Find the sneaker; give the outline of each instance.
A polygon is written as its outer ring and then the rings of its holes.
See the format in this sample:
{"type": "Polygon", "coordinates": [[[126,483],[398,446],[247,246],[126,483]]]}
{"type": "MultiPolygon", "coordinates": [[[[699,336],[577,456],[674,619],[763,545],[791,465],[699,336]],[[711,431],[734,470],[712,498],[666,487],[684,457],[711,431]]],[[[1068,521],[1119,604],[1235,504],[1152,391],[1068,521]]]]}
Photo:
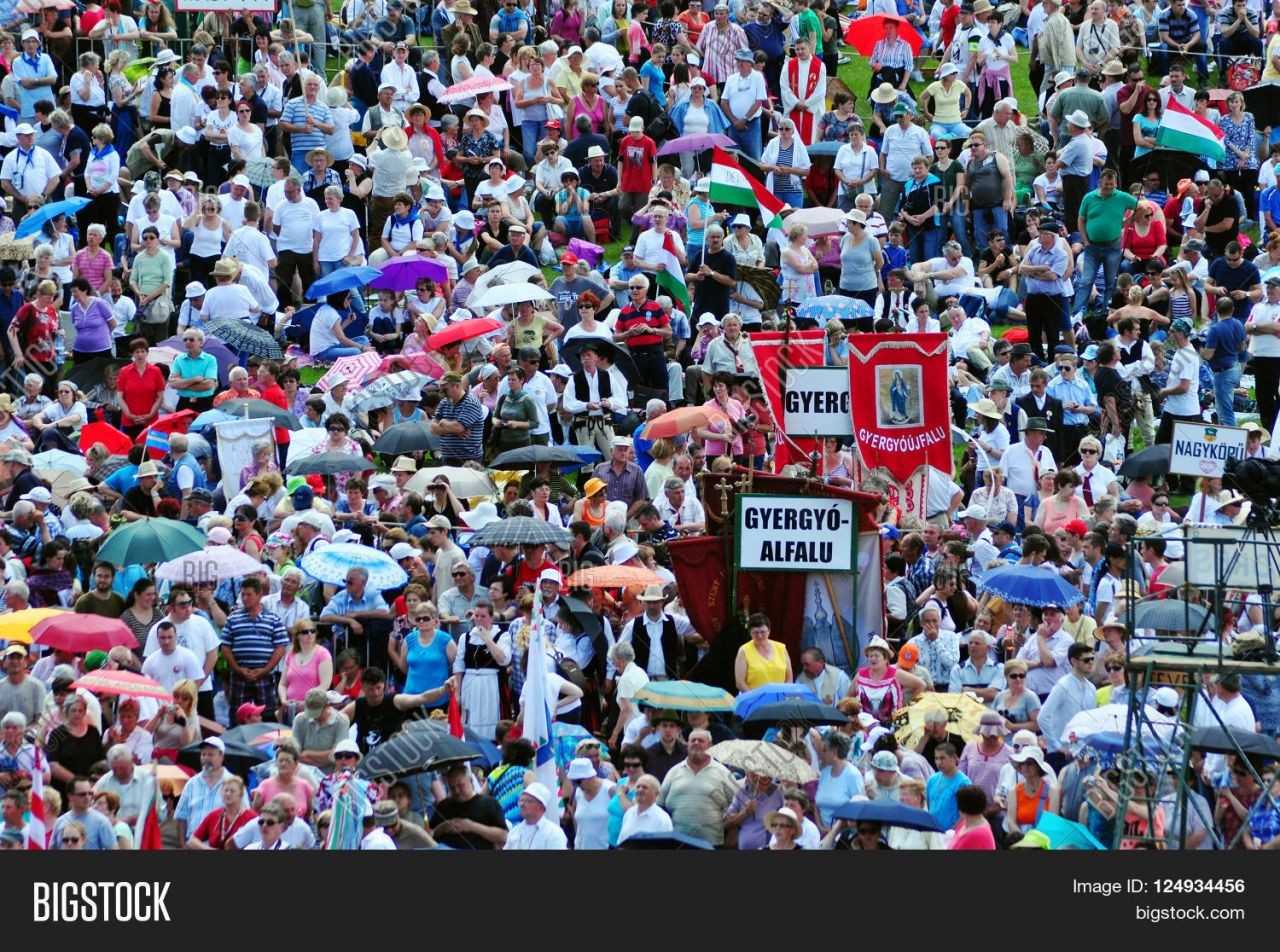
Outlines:
{"type": "Polygon", "coordinates": [[[919,83],[924,83],[924,78],[920,70],[917,69],[912,71],[911,77],[911,81],[919,83]]]}

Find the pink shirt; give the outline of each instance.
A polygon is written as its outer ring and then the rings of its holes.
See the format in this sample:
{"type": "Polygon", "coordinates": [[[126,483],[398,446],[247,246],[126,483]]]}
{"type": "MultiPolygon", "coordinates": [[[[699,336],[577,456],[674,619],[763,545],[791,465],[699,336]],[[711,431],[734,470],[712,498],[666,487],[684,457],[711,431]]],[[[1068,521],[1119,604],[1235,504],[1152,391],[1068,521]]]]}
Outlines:
{"type": "Polygon", "coordinates": [[[299,816],[309,816],[311,812],[314,791],[310,785],[300,776],[295,775],[291,788],[286,788],[277,777],[273,776],[266,779],[256,788],[256,792],[260,794],[264,804],[269,802],[277,795],[281,793],[288,793],[294,796],[297,806],[299,816]]]}
{"type": "Polygon", "coordinates": [[[93,289],[97,290],[102,287],[113,266],[113,258],[105,249],[99,248],[97,255],[91,256],[87,248],[83,248],[74,256],[74,265],[78,270],[80,276],[89,282],[93,289]]]}
{"type": "Polygon", "coordinates": [[[948,848],[950,850],[995,850],[996,846],[992,829],[988,824],[984,824],[980,827],[967,830],[959,827],[948,848]]]}
{"type": "Polygon", "coordinates": [[[314,687],[324,687],[327,691],[329,684],[321,685],[319,681],[319,669],[322,662],[331,660],[331,654],[323,647],[317,647],[306,666],[298,665],[298,656],[292,652],[287,655],[285,661],[286,695],[288,701],[302,703],[308,690],[314,687]]]}

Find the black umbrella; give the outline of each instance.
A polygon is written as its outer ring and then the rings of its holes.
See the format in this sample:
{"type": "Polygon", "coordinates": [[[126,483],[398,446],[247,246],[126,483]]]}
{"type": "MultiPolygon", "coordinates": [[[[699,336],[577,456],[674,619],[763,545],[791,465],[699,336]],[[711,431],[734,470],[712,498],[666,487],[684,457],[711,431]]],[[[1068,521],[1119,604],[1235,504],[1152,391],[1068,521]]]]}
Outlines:
{"type": "Polygon", "coordinates": [[[403,730],[390,739],[378,745],[361,763],[359,772],[368,777],[404,777],[434,769],[446,763],[469,761],[481,756],[474,748],[443,731],[426,728],[403,730]]]}
{"type": "Polygon", "coordinates": [[[298,418],[290,411],[260,399],[246,398],[237,398],[225,402],[219,405],[218,410],[234,416],[246,416],[251,419],[270,419],[274,425],[292,430],[302,429],[298,418]]]}
{"type": "Polygon", "coordinates": [[[372,471],[377,467],[364,457],[355,454],[338,452],[329,452],[320,454],[300,456],[287,464],[286,475],[303,475],[315,473],[331,476],[343,473],[372,471]]]}
{"type": "Polygon", "coordinates": [[[632,384],[639,380],[639,372],[629,352],[624,348],[605,338],[591,337],[577,337],[563,344],[560,351],[561,357],[575,371],[580,369],[579,355],[584,348],[590,346],[612,362],[632,384]]]}
{"type": "Polygon", "coordinates": [[[562,596],[560,600],[572,616],[583,629],[584,633],[594,640],[600,637],[603,632],[603,626],[600,618],[585,601],[569,596],[562,596]]]}
{"type": "Polygon", "coordinates": [[[373,450],[383,454],[398,455],[431,449],[435,437],[431,432],[429,423],[424,422],[408,422],[390,426],[373,445],[373,450]]]}
{"type": "Polygon", "coordinates": [[[1192,732],[1190,739],[1190,748],[1228,754],[1242,751],[1246,754],[1269,758],[1280,759],[1280,743],[1269,736],[1235,727],[1225,727],[1214,725],[1197,729],[1192,732]]]}
{"type": "MultiPolygon", "coordinates": [[[[576,466],[580,467],[586,465],[579,454],[569,447],[532,445],[508,450],[495,456],[489,465],[491,469],[500,470],[525,468],[542,463],[548,463],[553,465],[576,466]]],[[[594,448],[587,448],[594,452],[594,448]]]]}
{"type": "Polygon", "coordinates": [[[206,332],[214,335],[234,349],[271,360],[283,359],[284,353],[279,344],[270,333],[256,326],[231,318],[221,318],[206,322],[205,327],[206,332]]]}
{"type": "Polygon", "coordinates": [[[833,725],[846,724],[850,718],[832,705],[801,699],[792,699],[759,706],[749,714],[744,723],[771,723],[791,722],[821,725],[833,725]]]}
{"type": "Polygon", "coordinates": [[[562,548],[569,548],[570,536],[566,531],[541,520],[532,517],[516,516],[490,523],[472,536],[471,543],[472,547],[479,545],[489,547],[496,545],[555,545],[562,548]]]}
{"type": "Polygon", "coordinates": [[[1162,148],[1158,148],[1131,161],[1129,177],[1136,182],[1146,175],[1148,171],[1160,172],[1162,183],[1166,190],[1172,192],[1176,190],[1177,182],[1184,178],[1192,178],[1197,171],[1205,167],[1203,160],[1198,156],[1177,150],[1162,148]]]}
{"type": "Polygon", "coordinates": [[[274,722],[261,722],[241,725],[229,729],[220,735],[223,741],[228,744],[232,743],[253,746],[256,739],[265,734],[281,731],[291,731],[291,725],[274,722]]]}
{"type": "Polygon", "coordinates": [[[678,850],[682,849],[715,850],[714,844],[702,839],[673,831],[666,833],[646,833],[634,834],[618,845],[620,849],[644,850],[678,850]]]}
{"type": "Polygon", "coordinates": [[[106,368],[110,365],[121,367],[126,363],[110,356],[101,356],[77,364],[64,374],[64,379],[74,383],[79,390],[86,392],[94,387],[103,380],[106,368]]]}
{"type": "Polygon", "coordinates": [[[1273,82],[1264,82],[1243,90],[1246,110],[1253,115],[1260,128],[1264,126],[1273,125],[1280,120],[1280,85],[1273,82]]]}
{"type": "Polygon", "coordinates": [[[1166,444],[1155,444],[1127,457],[1118,471],[1118,475],[1125,477],[1154,476],[1169,472],[1171,446],[1166,444]]]}
{"type": "MultiPolygon", "coordinates": [[[[245,777],[254,766],[271,760],[271,756],[266,750],[242,743],[224,741],[225,749],[224,766],[233,773],[245,777]]],[[[201,768],[200,753],[203,740],[192,743],[180,749],[177,760],[179,764],[200,772],[201,768]]]]}

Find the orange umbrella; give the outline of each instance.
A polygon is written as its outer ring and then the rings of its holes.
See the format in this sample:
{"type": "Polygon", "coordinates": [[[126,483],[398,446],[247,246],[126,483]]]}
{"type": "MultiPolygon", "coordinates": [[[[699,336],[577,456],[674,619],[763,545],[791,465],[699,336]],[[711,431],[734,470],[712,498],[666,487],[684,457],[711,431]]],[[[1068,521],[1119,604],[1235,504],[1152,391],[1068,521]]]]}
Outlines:
{"type": "Polygon", "coordinates": [[[706,427],[719,421],[728,424],[732,421],[727,414],[717,408],[698,405],[700,406],[688,406],[669,411],[655,418],[646,425],[641,435],[644,439],[651,440],[674,437],[700,427],[706,427]]]}
{"type": "Polygon", "coordinates": [[[623,565],[617,566],[608,565],[580,569],[571,575],[566,582],[568,588],[617,588],[631,586],[663,585],[663,579],[652,571],[644,567],[623,565]]]}

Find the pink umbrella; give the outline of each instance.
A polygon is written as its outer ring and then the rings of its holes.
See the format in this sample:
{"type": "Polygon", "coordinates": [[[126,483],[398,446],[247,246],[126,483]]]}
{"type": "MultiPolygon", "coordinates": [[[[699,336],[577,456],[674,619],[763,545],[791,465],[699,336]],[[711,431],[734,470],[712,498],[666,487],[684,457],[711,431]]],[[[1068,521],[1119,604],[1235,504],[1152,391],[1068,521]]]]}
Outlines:
{"type": "Polygon", "coordinates": [[[422,353],[394,355],[384,358],[373,373],[369,375],[368,380],[372,380],[398,371],[411,370],[438,379],[444,375],[447,370],[436,361],[428,353],[422,353]]]}
{"type": "Polygon", "coordinates": [[[187,583],[214,582],[245,576],[264,570],[264,564],[228,545],[211,545],[199,551],[192,552],[159,565],[154,573],[157,579],[187,583]]]}
{"type": "Polygon", "coordinates": [[[348,387],[352,390],[358,389],[378,366],[382,358],[377,352],[369,351],[357,355],[342,357],[335,361],[329,370],[316,384],[317,389],[323,392],[330,389],[332,379],[340,375],[346,378],[348,387]]]}
{"type": "Polygon", "coordinates": [[[32,640],[38,644],[72,653],[80,654],[95,650],[109,651],[115,646],[138,647],[137,640],[129,627],[118,619],[68,612],[44,619],[31,628],[32,640]]]}
{"type": "Polygon", "coordinates": [[[441,95],[437,97],[440,103],[454,103],[473,98],[483,93],[496,93],[513,89],[512,83],[498,77],[486,76],[474,76],[464,81],[447,87],[441,95]]]}
{"type": "Polygon", "coordinates": [[[72,688],[83,688],[99,695],[116,695],[134,697],[146,697],[169,702],[174,701],[171,693],[150,677],[122,670],[108,670],[102,669],[91,672],[71,684],[72,688]]]}

